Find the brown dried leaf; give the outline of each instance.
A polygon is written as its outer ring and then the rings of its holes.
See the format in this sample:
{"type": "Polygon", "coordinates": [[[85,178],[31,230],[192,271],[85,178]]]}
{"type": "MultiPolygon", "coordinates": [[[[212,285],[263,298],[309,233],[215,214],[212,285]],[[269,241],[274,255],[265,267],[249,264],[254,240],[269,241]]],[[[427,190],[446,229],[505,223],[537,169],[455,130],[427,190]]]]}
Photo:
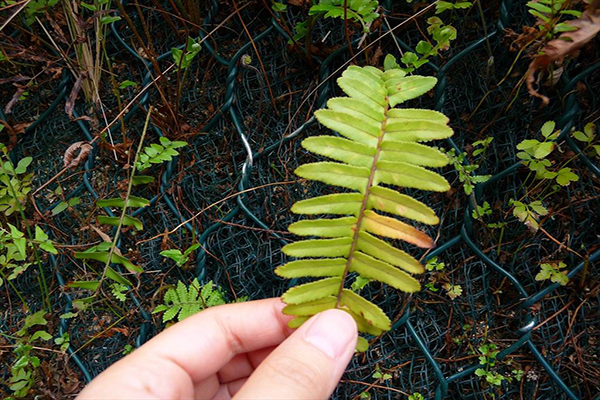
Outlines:
{"type": "Polygon", "coordinates": [[[19,74],[8,78],[6,78],[0,79],[0,84],[4,84],[14,82],[21,82],[31,80],[32,78],[30,77],[19,74]]]}
{"type": "Polygon", "coordinates": [[[74,117],[73,116],[74,103],[77,98],[82,86],[84,79],[84,72],[78,76],[76,81],[73,86],[72,90],[67,101],[65,105],[65,111],[70,118],[74,117]]]}
{"type": "Polygon", "coordinates": [[[63,160],[65,168],[71,168],[73,169],[86,160],[89,154],[92,149],[91,145],[85,142],[76,142],[69,146],[64,155],[63,160]]]}
{"type": "Polygon", "coordinates": [[[583,47],[587,43],[593,39],[600,31],[600,0],[592,0],[582,15],[580,19],[565,22],[579,29],[574,31],[562,33],[559,38],[548,42],[545,47],[541,49],[542,53],[535,58],[530,64],[526,74],[526,81],[528,90],[531,95],[541,99],[546,106],[549,102],[548,97],[540,94],[533,86],[535,79],[536,72],[541,69],[545,68],[555,61],[562,61],[566,56],[571,54],[583,47]]]}
{"type": "MultiPolygon", "coordinates": [[[[89,225],[89,227],[93,229],[102,239],[105,242],[111,243],[113,241],[112,240],[109,235],[108,235],[104,232],[95,226],[93,225],[89,225]]],[[[115,247],[114,249],[114,253],[120,256],[123,256],[119,248],[115,247]]]]}
{"type": "Polygon", "coordinates": [[[16,91],[11,99],[7,104],[5,107],[4,112],[6,114],[10,114],[13,108],[19,100],[19,99],[23,92],[25,92],[25,87],[17,87],[17,91],[16,91]]]}
{"type": "Polygon", "coordinates": [[[64,44],[69,45],[69,41],[61,28],[57,22],[51,17],[50,13],[47,13],[46,18],[50,23],[54,31],[56,39],[64,44]]]}

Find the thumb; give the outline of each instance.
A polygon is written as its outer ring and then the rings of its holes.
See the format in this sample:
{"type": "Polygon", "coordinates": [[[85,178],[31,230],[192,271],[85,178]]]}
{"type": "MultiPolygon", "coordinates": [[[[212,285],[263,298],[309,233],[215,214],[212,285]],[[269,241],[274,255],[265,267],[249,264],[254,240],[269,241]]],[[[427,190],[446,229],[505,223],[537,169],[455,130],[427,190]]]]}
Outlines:
{"type": "Polygon", "coordinates": [[[332,393],[353,355],[357,339],[357,327],[352,317],[347,313],[341,310],[327,310],[311,318],[271,353],[258,367],[235,396],[236,399],[327,399],[332,393]]]}

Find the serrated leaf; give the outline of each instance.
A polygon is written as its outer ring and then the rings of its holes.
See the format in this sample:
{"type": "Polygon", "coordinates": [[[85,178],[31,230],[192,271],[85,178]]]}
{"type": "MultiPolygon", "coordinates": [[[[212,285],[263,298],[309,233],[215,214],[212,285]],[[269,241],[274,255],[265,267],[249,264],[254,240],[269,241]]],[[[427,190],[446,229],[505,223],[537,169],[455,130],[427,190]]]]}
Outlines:
{"type": "Polygon", "coordinates": [[[365,232],[359,232],[356,248],[364,253],[393,265],[401,268],[408,272],[419,274],[424,272],[423,266],[414,258],[403,251],[392,246],[386,242],[371,235],[365,232]]]}
{"type": "Polygon", "coordinates": [[[375,175],[374,184],[384,183],[390,185],[413,188],[423,190],[442,192],[448,191],[450,187],[446,179],[436,173],[421,167],[402,162],[382,161],[378,161],[375,175]]]}
{"type": "Polygon", "coordinates": [[[360,191],[364,191],[369,177],[369,169],[362,167],[356,167],[340,163],[326,162],[303,164],[295,170],[296,175],[304,178],[323,182],[332,185],[343,187],[360,191]]]}
{"type": "Polygon", "coordinates": [[[275,269],[275,273],[279,276],[287,278],[314,277],[319,277],[342,276],[347,263],[347,260],[343,258],[330,258],[326,259],[314,259],[293,261],[278,267],[275,269]]]}
{"type": "MultiPolygon", "coordinates": [[[[384,90],[373,91],[372,88],[362,81],[342,76],[336,80],[341,89],[350,97],[361,101],[368,107],[374,110],[383,112],[386,101],[385,102],[386,94],[384,90]]],[[[314,115],[318,115],[316,111],[314,115]]]]}
{"type": "Polygon", "coordinates": [[[428,207],[424,204],[406,195],[401,194],[394,190],[383,187],[372,187],[368,202],[368,207],[373,208],[431,225],[439,224],[439,220],[432,209],[428,207]]]}
{"type": "Polygon", "coordinates": [[[437,79],[433,77],[413,76],[407,76],[398,81],[387,81],[386,83],[388,99],[391,107],[395,107],[397,105],[420,96],[432,89],[437,84],[437,79]]]}
{"type": "Polygon", "coordinates": [[[541,143],[537,146],[536,146],[534,151],[533,156],[538,159],[543,159],[553,151],[555,145],[554,142],[543,142],[545,143],[541,143]]]}
{"type": "Polygon", "coordinates": [[[304,303],[300,304],[296,304],[288,305],[283,308],[282,312],[287,315],[302,316],[311,316],[323,311],[334,308],[336,303],[336,298],[332,296],[324,298],[318,300],[304,303]]]}
{"type": "Polygon", "coordinates": [[[453,130],[447,125],[429,121],[422,121],[399,118],[390,118],[385,128],[385,141],[420,142],[424,142],[449,138],[453,135],[453,130]]]}
{"type": "Polygon", "coordinates": [[[287,255],[293,257],[347,257],[349,253],[352,242],[352,238],[325,239],[318,239],[301,241],[288,244],[282,248],[282,252],[287,255]]]}
{"type": "Polygon", "coordinates": [[[380,215],[372,211],[368,210],[364,212],[363,226],[366,231],[374,234],[394,239],[399,239],[423,248],[430,248],[434,246],[433,240],[426,234],[407,224],[393,218],[380,215]]]}
{"type": "Polygon", "coordinates": [[[353,166],[370,168],[373,162],[375,150],[368,146],[338,137],[326,136],[319,136],[304,139],[301,146],[314,153],[340,161],[344,162],[353,166]]]}
{"type": "Polygon", "coordinates": [[[571,182],[578,181],[580,177],[576,174],[572,172],[571,168],[566,167],[559,170],[558,173],[555,178],[557,183],[561,185],[562,186],[568,186],[571,182]]]}
{"type": "Polygon", "coordinates": [[[356,215],[360,210],[364,196],[359,193],[345,193],[343,194],[336,194],[321,196],[296,202],[291,209],[292,212],[298,214],[307,214],[311,215],[316,214],[352,214],[356,215]]]}
{"type": "Polygon", "coordinates": [[[298,328],[307,321],[310,317],[306,316],[302,317],[296,317],[289,321],[288,323],[288,327],[294,329],[298,328]]]}
{"type": "Polygon", "coordinates": [[[341,281],[341,277],[333,277],[307,283],[293,287],[283,294],[282,299],[286,304],[299,304],[317,300],[337,294],[339,290],[341,281]]]}
{"type": "Polygon", "coordinates": [[[365,299],[359,295],[347,289],[343,289],[340,298],[340,304],[347,307],[353,312],[362,317],[371,325],[377,328],[385,331],[391,329],[391,321],[379,307],[365,299]]]}
{"type": "MultiPolygon", "coordinates": [[[[443,167],[449,163],[448,157],[442,152],[436,149],[418,143],[408,142],[404,142],[389,140],[385,140],[381,146],[382,150],[378,159],[385,161],[401,161],[416,165],[427,167],[443,167]]],[[[370,167],[371,163],[366,166],[370,167]]]]}
{"type": "Polygon", "coordinates": [[[548,122],[544,123],[541,129],[541,131],[542,135],[546,138],[549,138],[555,130],[556,124],[554,121],[546,121],[548,122]]]}
{"type": "Polygon", "coordinates": [[[324,109],[322,109],[315,112],[315,116],[320,123],[330,129],[339,133],[349,139],[366,145],[375,146],[381,133],[381,127],[374,123],[365,122],[365,119],[361,119],[349,113],[324,109]]]}
{"type": "Polygon", "coordinates": [[[403,291],[410,293],[419,291],[421,287],[418,281],[405,272],[385,262],[376,259],[358,251],[354,252],[350,267],[351,271],[357,272],[359,274],[387,284],[403,291]]]}
{"type": "Polygon", "coordinates": [[[379,107],[373,108],[365,107],[363,102],[356,99],[345,97],[335,97],[327,101],[327,107],[331,110],[338,111],[368,119],[369,120],[374,123],[380,123],[385,117],[384,110],[379,107]]]}
{"type": "Polygon", "coordinates": [[[328,219],[304,220],[291,224],[288,228],[289,232],[302,236],[336,237],[351,236],[353,227],[358,220],[354,217],[344,217],[346,218],[328,219]]]}

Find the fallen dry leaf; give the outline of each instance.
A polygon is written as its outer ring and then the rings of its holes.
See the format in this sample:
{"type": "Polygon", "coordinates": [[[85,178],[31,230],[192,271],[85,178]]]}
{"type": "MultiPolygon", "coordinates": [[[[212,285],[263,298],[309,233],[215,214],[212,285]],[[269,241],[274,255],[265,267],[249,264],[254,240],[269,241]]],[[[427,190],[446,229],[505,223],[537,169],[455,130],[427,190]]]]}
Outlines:
{"type": "Polygon", "coordinates": [[[65,105],[65,111],[67,115],[71,118],[73,117],[73,112],[75,104],[75,100],[76,100],[82,87],[83,82],[85,77],[85,73],[81,73],[74,84],[68,99],[65,105]]]}
{"type": "Polygon", "coordinates": [[[547,67],[552,63],[557,61],[561,61],[567,56],[578,50],[595,37],[600,31],[600,0],[592,0],[588,5],[581,18],[565,23],[578,28],[577,30],[563,33],[558,38],[547,43],[545,47],[541,49],[541,53],[531,62],[526,73],[526,82],[529,93],[533,96],[541,99],[544,105],[549,104],[549,98],[539,93],[533,86],[535,79],[536,72],[547,67]]]}
{"type": "Polygon", "coordinates": [[[71,168],[73,169],[86,160],[89,154],[92,149],[91,145],[85,142],[81,141],[82,142],[76,142],[69,146],[65,152],[63,159],[65,169],[66,168],[71,168]]]}

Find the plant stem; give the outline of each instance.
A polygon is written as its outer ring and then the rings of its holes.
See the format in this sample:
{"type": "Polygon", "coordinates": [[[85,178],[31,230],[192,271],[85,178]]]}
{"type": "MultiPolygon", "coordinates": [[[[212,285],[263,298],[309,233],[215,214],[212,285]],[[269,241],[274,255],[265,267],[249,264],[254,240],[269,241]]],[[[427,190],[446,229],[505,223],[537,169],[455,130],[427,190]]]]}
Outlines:
{"type": "Polygon", "coordinates": [[[101,287],[106,276],[106,272],[111,263],[112,258],[120,235],[121,230],[128,206],[128,203],[133,185],[133,180],[136,170],[136,164],[140,152],[141,152],[153,109],[150,105],[146,118],[141,136],[131,169],[127,191],[125,196],[124,203],[114,238],[112,242],[107,260],[104,266],[103,272],[94,296],[96,296],[101,287]]]}
{"type": "Polygon", "coordinates": [[[358,214],[351,245],[345,267],[341,278],[340,285],[337,295],[336,308],[340,307],[341,296],[343,292],[345,281],[350,269],[351,264],[356,250],[356,246],[364,217],[365,212],[368,204],[369,197],[377,169],[377,164],[381,151],[381,145],[385,136],[385,132],[388,116],[387,116],[389,109],[389,100],[387,96],[385,98],[386,105],[384,111],[384,119],[381,124],[380,133],[377,144],[366,187],[360,210],[358,214]]]}

